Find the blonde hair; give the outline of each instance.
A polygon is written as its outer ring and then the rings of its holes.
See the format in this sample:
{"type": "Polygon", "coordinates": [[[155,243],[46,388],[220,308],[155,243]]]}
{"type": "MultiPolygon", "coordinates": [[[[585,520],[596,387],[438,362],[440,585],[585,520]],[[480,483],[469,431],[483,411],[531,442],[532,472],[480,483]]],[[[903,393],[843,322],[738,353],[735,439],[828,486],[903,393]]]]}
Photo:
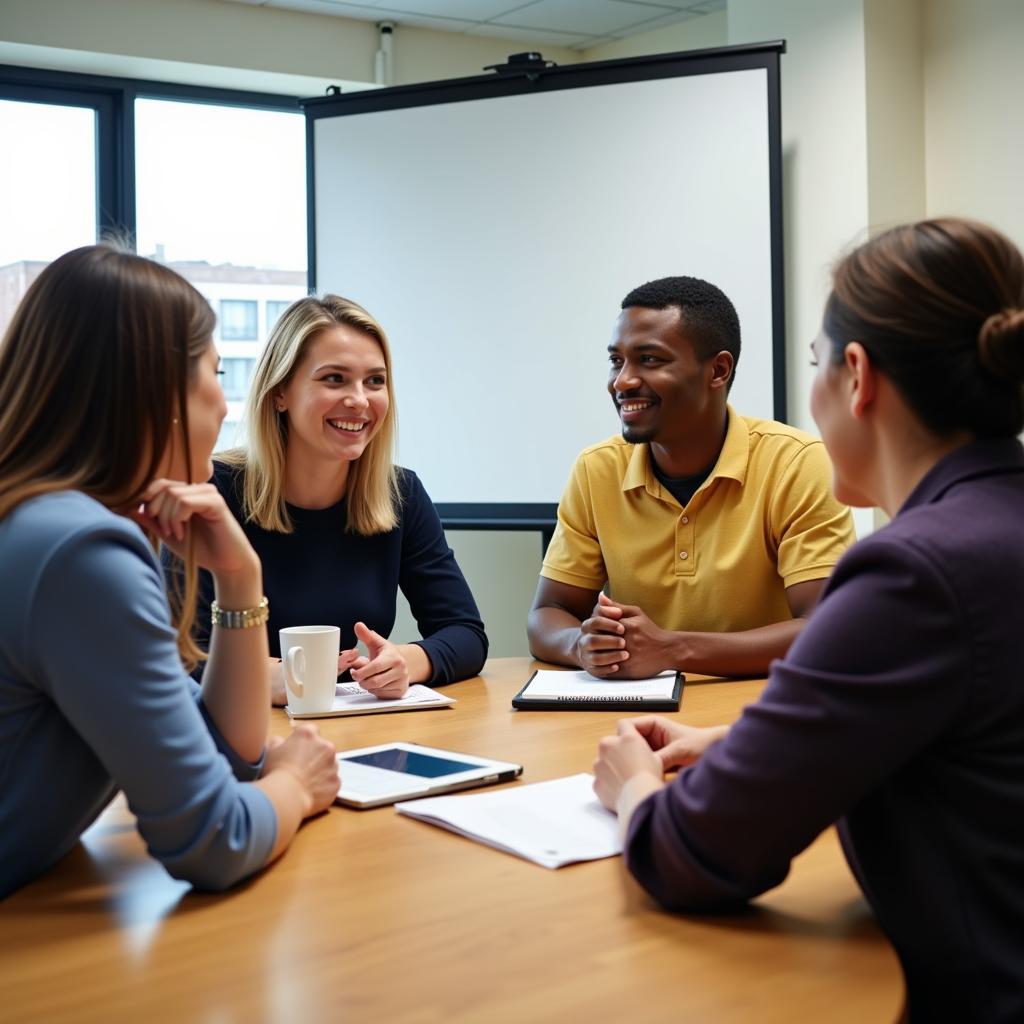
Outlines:
{"type": "MultiPolygon", "coordinates": [[[[187,465],[192,465],[188,435],[187,394],[201,358],[211,344],[215,318],[206,300],[189,283],[168,268],[108,243],[74,249],[46,267],[25,293],[0,345],[0,520],[30,498],[62,490],[80,490],[114,511],[133,506],[156,474],[167,447],[177,441],[174,421],[178,421],[187,465]]],[[[169,592],[180,655],[190,670],[204,657],[190,635],[196,607],[197,574],[190,540],[180,585],[169,592]]]]}
{"type": "Polygon", "coordinates": [[[393,456],[397,433],[397,413],[394,396],[391,353],[383,327],[363,308],[349,299],[328,293],[321,298],[311,296],[296,301],[283,312],[272,331],[256,368],[244,416],[247,446],[217,454],[216,460],[245,470],[242,500],[246,520],[272,532],[291,533],[293,528],[286,506],[284,494],[288,416],[276,409],[275,398],[280,389],[287,384],[317,333],[337,325],[350,325],[375,339],[382,351],[390,396],[387,413],[361,456],[350,467],[347,484],[347,530],[366,536],[392,531],[397,525],[400,499],[393,456]]]}

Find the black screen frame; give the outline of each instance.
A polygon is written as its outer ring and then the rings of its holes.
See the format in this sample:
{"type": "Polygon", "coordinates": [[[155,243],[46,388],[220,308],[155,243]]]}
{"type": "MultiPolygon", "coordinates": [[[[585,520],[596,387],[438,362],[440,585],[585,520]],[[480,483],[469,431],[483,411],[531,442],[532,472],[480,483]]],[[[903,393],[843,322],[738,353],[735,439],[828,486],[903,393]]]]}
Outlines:
{"type": "MultiPolygon", "coordinates": [[[[518,67],[513,62],[487,74],[299,100],[306,117],[307,175],[307,228],[309,292],[317,293],[316,258],[315,127],[317,120],[366,113],[656,79],[757,69],[766,70],[769,179],[770,265],[772,297],[773,416],[781,422],[787,420],[787,383],[786,360],[780,57],[787,50],[785,40],[548,67],[541,61],[518,67]]],[[[459,503],[434,503],[445,529],[463,530],[541,530],[545,550],[557,518],[557,503],[459,503]]]]}

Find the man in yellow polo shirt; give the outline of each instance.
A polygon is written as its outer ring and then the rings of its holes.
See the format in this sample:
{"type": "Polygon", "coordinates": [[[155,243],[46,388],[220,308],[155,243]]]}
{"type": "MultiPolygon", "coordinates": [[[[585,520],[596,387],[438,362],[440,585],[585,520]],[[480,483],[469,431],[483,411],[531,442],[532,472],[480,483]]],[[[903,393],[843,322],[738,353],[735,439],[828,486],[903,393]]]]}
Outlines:
{"type": "Polygon", "coordinates": [[[801,629],[835,563],[853,540],[852,515],[831,494],[831,466],[822,443],[784,424],[740,416],[726,403],[740,351],[740,325],[732,303],[717,287],[696,278],[673,277],[647,283],[626,296],[609,351],[609,392],[620,416],[623,433],[585,449],[577,459],[559,507],[557,527],[545,557],[528,628],[532,654],[540,659],[584,668],[609,678],[643,677],[670,668],[717,675],[764,675],[771,660],[784,654],[801,629]]]}

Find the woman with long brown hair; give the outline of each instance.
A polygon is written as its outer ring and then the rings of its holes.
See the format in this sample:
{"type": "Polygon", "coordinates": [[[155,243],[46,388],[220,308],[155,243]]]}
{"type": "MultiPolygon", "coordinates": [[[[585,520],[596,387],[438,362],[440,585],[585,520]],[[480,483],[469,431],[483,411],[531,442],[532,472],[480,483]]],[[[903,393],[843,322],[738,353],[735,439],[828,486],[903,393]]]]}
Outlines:
{"type": "MultiPolygon", "coordinates": [[[[277,656],[279,628],[318,622],[340,626],[344,650],[337,667],[379,697],[400,697],[412,682],[443,684],[478,674],[486,658],[487,641],[474,599],[446,541],[437,513],[416,473],[393,464],[397,417],[390,346],[381,324],[354,301],[332,294],[296,300],[280,317],[258,362],[246,409],[247,446],[217,454],[214,481],[261,559],[270,607],[270,652],[277,656]],[[390,641],[399,588],[406,596],[423,638],[402,644],[390,641]],[[360,656],[356,642],[363,641],[369,655],[360,656]]],[[[276,702],[285,702],[279,663],[270,663],[276,702]]]]}
{"type": "Polygon", "coordinates": [[[167,268],[108,245],[76,249],[49,265],[29,288],[0,346],[0,757],[0,897],[10,892],[63,856],[121,788],[150,851],[174,875],[206,888],[223,889],[260,868],[285,850],[303,818],[330,805],[339,785],[333,747],[305,727],[269,751],[265,750],[268,722],[266,611],[259,560],[215,489],[208,484],[210,455],[227,408],[217,377],[213,312],[192,286],[167,268]],[[190,637],[197,565],[211,572],[216,592],[209,657],[201,689],[185,673],[200,656],[190,637]],[[154,547],[159,541],[184,559],[184,591],[169,605],[154,547]]]}
{"type": "Polygon", "coordinates": [[[833,461],[835,495],[848,504],[881,507],[893,521],[852,548],[837,565],[809,624],[783,660],[774,662],[765,692],[733,726],[699,730],[658,718],[627,719],[601,746],[595,769],[597,794],[623,823],[628,868],[656,899],[674,910],[694,910],[748,899],[782,882],[795,855],[837,820],[848,861],[902,960],[910,1021],[1024,1021],[1024,843],[1024,648],[1020,643],[1024,594],[1024,452],[1017,437],[1024,427],[1024,258],[1007,238],[985,225],[948,217],[895,228],[864,244],[837,265],[820,335],[813,346],[818,365],[810,406],[833,461]],[[673,782],[664,784],[663,771],[688,765],[673,782]]]}

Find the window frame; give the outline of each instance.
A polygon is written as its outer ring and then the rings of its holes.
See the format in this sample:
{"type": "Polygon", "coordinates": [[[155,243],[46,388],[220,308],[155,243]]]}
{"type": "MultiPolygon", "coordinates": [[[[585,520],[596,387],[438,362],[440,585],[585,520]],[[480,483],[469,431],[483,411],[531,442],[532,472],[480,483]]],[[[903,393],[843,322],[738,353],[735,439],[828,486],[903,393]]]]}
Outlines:
{"type": "Polygon", "coordinates": [[[96,114],[97,239],[113,233],[135,247],[137,222],[135,160],[135,99],[158,99],[304,114],[298,98],[276,94],[189,85],[123,77],[86,74],[0,64],[0,99],[92,108],[96,114]]]}

